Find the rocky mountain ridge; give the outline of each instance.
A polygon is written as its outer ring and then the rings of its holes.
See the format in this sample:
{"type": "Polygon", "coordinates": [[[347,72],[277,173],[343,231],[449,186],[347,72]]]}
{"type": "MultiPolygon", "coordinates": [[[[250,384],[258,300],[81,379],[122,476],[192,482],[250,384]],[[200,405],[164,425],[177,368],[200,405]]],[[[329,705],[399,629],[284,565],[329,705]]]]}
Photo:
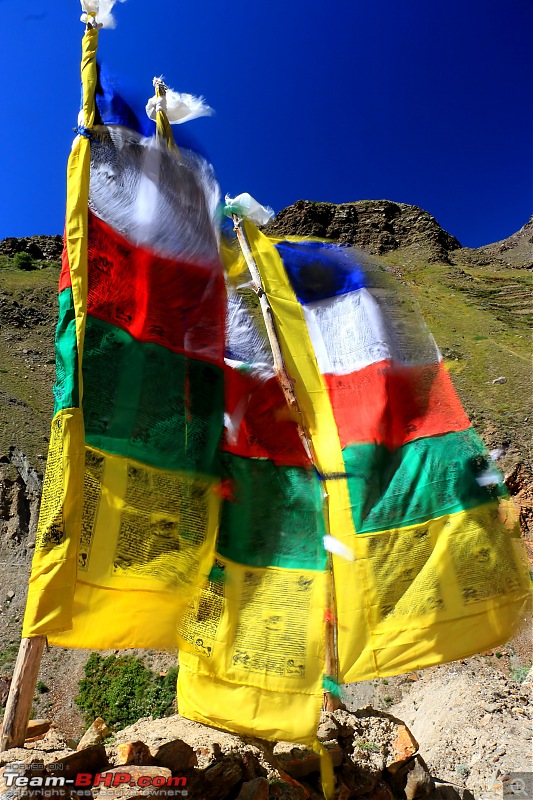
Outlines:
{"type": "MultiPolygon", "coordinates": [[[[449,264],[451,252],[464,251],[483,260],[484,256],[496,258],[506,265],[533,269],[533,217],[518,231],[503,240],[474,249],[462,247],[457,238],[443,229],[432,215],[417,206],[386,200],[363,200],[340,204],[300,200],[292,205],[282,209],[264,231],[273,236],[294,235],[306,235],[332,239],[347,244],[355,245],[377,256],[397,250],[418,249],[423,257],[449,264]]],[[[0,241],[0,256],[13,257],[18,253],[26,252],[34,259],[49,262],[60,261],[63,244],[61,235],[36,235],[22,238],[9,237],[0,241]]]]}
{"type": "Polygon", "coordinates": [[[505,239],[479,248],[479,253],[502,258],[505,262],[511,266],[515,266],[524,267],[529,269],[533,269],[533,215],[528,222],[518,231],[505,239]]]}
{"type": "Polygon", "coordinates": [[[447,263],[449,253],[461,247],[457,239],[445,231],[430,214],[415,206],[383,200],[377,201],[360,201],[338,204],[301,200],[279,212],[274,221],[267,226],[266,232],[272,236],[298,235],[328,238],[346,244],[355,245],[375,255],[381,255],[399,249],[416,251],[422,249],[427,260],[447,263]]]}
{"type": "Polygon", "coordinates": [[[357,246],[378,257],[400,249],[404,258],[409,256],[422,258],[429,262],[454,263],[454,259],[471,258],[480,263],[488,258],[496,259],[502,266],[533,268],[533,217],[518,231],[504,240],[475,249],[463,247],[455,237],[443,229],[432,215],[416,206],[387,200],[364,200],[340,204],[301,200],[277,213],[276,218],[264,229],[269,235],[281,237],[287,235],[315,236],[357,246]]]}

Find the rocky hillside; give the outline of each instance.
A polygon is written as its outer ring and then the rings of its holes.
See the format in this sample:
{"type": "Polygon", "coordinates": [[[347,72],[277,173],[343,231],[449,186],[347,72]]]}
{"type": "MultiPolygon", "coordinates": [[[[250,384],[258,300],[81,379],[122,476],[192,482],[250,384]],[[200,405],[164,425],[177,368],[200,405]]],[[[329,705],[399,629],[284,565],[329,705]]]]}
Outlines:
{"type": "Polygon", "coordinates": [[[496,258],[511,267],[515,266],[520,268],[533,269],[533,217],[521,229],[509,237],[496,243],[479,248],[478,253],[489,258],[496,258]]]}
{"type": "MultiPolygon", "coordinates": [[[[325,237],[362,247],[379,258],[416,297],[442,351],[467,412],[490,447],[498,451],[498,460],[520,510],[523,535],[530,544],[533,533],[533,496],[529,425],[533,415],[530,381],[531,272],[532,264],[533,221],[504,241],[476,249],[464,248],[426,212],[416,207],[388,201],[362,201],[339,205],[300,201],[280,212],[267,231],[276,236],[295,234],[325,237]]],[[[0,587],[0,707],[4,701],[18,646],[53,404],[51,391],[54,375],[54,333],[61,240],[59,236],[6,239],[0,245],[0,587]],[[18,269],[16,254],[29,253],[37,269],[18,269]]],[[[409,722],[420,741],[420,750],[433,775],[462,785],[471,774],[470,788],[485,792],[521,763],[512,753],[524,753],[530,709],[521,693],[521,682],[532,663],[530,636],[527,631],[506,647],[457,664],[385,681],[374,681],[349,687],[346,694],[353,709],[370,703],[381,712],[395,710],[409,722]]],[[[44,654],[40,678],[50,691],[37,696],[36,714],[51,718],[68,737],[79,737],[83,722],[73,702],[87,653],[53,649],[44,654]]],[[[146,659],[157,668],[164,669],[172,664],[175,656],[150,653],[146,659]]],[[[265,794],[264,782],[258,781],[258,797],[300,797],[306,794],[265,794]]],[[[253,779],[266,778],[260,771],[253,779]]]]}
{"type": "Polygon", "coordinates": [[[381,255],[400,249],[406,253],[417,254],[429,261],[448,262],[448,253],[462,247],[457,239],[442,229],[431,215],[416,206],[383,200],[379,201],[360,201],[337,205],[330,203],[299,201],[280,212],[266,230],[272,236],[296,235],[320,237],[358,246],[375,255],[381,255]]]}
{"type": "Polygon", "coordinates": [[[428,262],[454,263],[454,256],[461,260],[471,259],[475,262],[510,267],[533,269],[533,218],[518,231],[506,239],[477,249],[463,248],[457,239],[442,228],[432,215],[416,206],[384,200],[363,200],[350,203],[338,204],[301,200],[279,212],[276,217],[264,230],[272,236],[294,235],[324,237],[347,244],[353,244],[377,256],[400,250],[403,258],[418,257],[428,262]]]}
{"type": "Polygon", "coordinates": [[[63,244],[61,235],[49,236],[44,235],[40,236],[35,236],[19,238],[9,237],[0,241],[0,256],[12,258],[19,253],[27,253],[37,261],[42,261],[48,263],[60,262],[63,244]]]}

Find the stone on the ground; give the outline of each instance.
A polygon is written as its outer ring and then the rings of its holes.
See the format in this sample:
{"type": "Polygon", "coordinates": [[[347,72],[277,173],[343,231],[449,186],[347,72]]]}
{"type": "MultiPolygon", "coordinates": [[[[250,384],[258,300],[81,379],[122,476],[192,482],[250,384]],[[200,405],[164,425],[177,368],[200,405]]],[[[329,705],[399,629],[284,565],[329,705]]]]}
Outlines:
{"type": "Polygon", "coordinates": [[[93,789],[93,796],[99,800],[137,800],[137,798],[144,800],[164,800],[171,796],[171,790],[166,791],[166,782],[173,777],[171,770],[160,766],[142,766],[130,765],[126,768],[122,766],[113,768],[100,774],[99,785],[93,789]],[[153,785],[148,786],[138,785],[140,779],[153,785]],[[125,777],[127,782],[122,782],[125,777]]]}
{"type": "Polygon", "coordinates": [[[49,731],[51,726],[51,722],[47,720],[43,719],[36,719],[34,720],[29,720],[26,732],[25,740],[35,739],[35,737],[39,737],[44,735],[49,731]]]}
{"type": "Polygon", "coordinates": [[[317,733],[317,737],[323,742],[324,742],[336,739],[338,732],[338,728],[335,720],[326,717],[322,719],[318,728],[317,733]]]}
{"type": "Polygon", "coordinates": [[[230,757],[220,761],[210,767],[205,771],[204,776],[206,782],[214,787],[220,787],[221,791],[223,790],[227,791],[234,786],[241,780],[243,772],[240,758],[234,757],[230,757]]]}
{"type": "Polygon", "coordinates": [[[197,765],[197,757],[192,747],[180,739],[175,739],[151,750],[155,764],[161,766],[169,768],[172,772],[176,773],[184,771],[197,765]]]}
{"type": "Polygon", "coordinates": [[[365,795],[373,792],[378,780],[380,773],[375,771],[370,771],[361,767],[357,764],[348,760],[343,764],[342,777],[344,784],[354,796],[365,795]]]}
{"type": "Polygon", "coordinates": [[[93,774],[103,772],[109,765],[107,755],[104,747],[101,744],[91,745],[81,750],[73,752],[59,759],[48,762],[46,767],[51,774],[61,775],[67,778],[73,777],[79,773],[89,773],[93,774]]]}
{"type": "Polygon", "coordinates": [[[131,764],[135,764],[140,766],[153,765],[154,759],[148,746],[143,741],[135,741],[114,745],[112,760],[114,766],[123,766],[131,764]]]}
{"type": "Polygon", "coordinates": [[[270,781],[269,794],[269,798],[280,800],[308,800],[310,793],[304,786],[295,779],[286,774],[281,774],[279,778],[270,781]]]}
{"type": "Polygon", "coordinates": [[[394,772],[408,760],[417,753],[419,747],[416,740],[406,725],[402,723],[398,725],[396,736],[392,744],[392,755],[391,759],[387,761],[386,766],[389,772],[394,772]]]}
{"type": "Polygon", "coordinates": [[[98,716],[83,735],[78,744],[76,749],[81,750],[91,745],[99,744],[110,732],[104,720],[98,716]]]}
{"type": "Polygon", "coordinates": [[[460,787],[452,786],[448,784],[438,784],[431,794],[427,796],[426,800],[474,800],[474,796],[467,790],[460,787]]]}
{"type": "MultiPolygon", "coordinates": [[[[292,777],[298,779],[304,778],[311,774],[320,772],[320,757],[312,751],[304,747],[295,746],[289,743],[277,743],[273,750],[274,754],[275,762],[281,769],[292,777]]],[[[339,767],[342,763],[344,754],[343,751],[336,741],[329,741],[325,746],[331,756],[334,767],[339,767]]]]}
{"type": "Polygon", "coordinates": [[[405,792],[406,800],[413,800],[416,798],[428,797],[434,790],[435,784],[423,759],[418,754],[408,766],[407,777],[404,790],[405,792]]]}
{"type": "MultiPolygon", "coordinates": [[[[189,800],[316,800],[320,797],[320,758],[305,746],[292,743],[245,740],[223,734],[219,741],[213,731],[211,740],[199,725],[190,737],[188,727],[175,727],[174,738],[166,741],[164,727],[132,729],[130,739],[104,748],[102,744],[80,744],[78,750],[65,750],[66,740],[53,724],[41,742],[0,754],[0,796],[6,800],[28,800],[24,795],[15,797],[1,792],[7,787],[1,776],[2,765],[16,765],[21,774],[35,768],[46,774],[72,779],[78,773],[100,774],[99,785],[84,790],[83,797],[95,800],[169,800],[186,791],[189,800]],[[179,785],[166,783],[169,778],[182,781],[179,785]],[[143,778],[150,786],[138,785],[138,778],[143,778]]],[[[473,800],[472,794],[461,787],[434,780],[418,751],[418,744],[408,727],[397,717],[368,707],[352,712],[342,709],[322,714],[319,730],[321,741],[330,753],[335,769],[336,787],[335,800],[455,800],[473,800]]],[[[106,723],[98,719],[91,728],[101,736],[106,723]]],[[[172,736],[172,726],[167,723],[166,736],[172,736]]],[[[33,730],[37,730],[42,721],[35,721],[33,730]]],[[[495,781],[501,773],[498,769],[491,780],[495,781]]]]}

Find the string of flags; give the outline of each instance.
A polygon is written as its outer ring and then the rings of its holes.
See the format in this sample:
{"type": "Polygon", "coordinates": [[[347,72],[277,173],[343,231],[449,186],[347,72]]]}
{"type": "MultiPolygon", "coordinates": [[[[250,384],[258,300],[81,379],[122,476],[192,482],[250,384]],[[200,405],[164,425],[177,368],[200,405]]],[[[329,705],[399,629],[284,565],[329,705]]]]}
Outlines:
{"type": "Polygon", "coordinates": [[[225,212],[238,226],[238,240],[230,241],[221,231],[219,187],[211,164],[193,146],[176,140],[170,126],[211,112],[203,99],[171,91],[158,79],[142,120],[96,62],[99,28],[113,26],[112,1],[83,0],[82,101],[78,132],[69,158],[65,243],[59,286],[54,416],[23,636],[46,635],[51,643],[62,647],[179,649],[178,707],[183,716],[237,733],[307,744],[322,755],[324,794],[333,796],[333,770],[316,736],[324,690],[338,697],[342,683],[397,674],[464,657],[510,639],[530,594],[527,564],[512,504],[483,444],[465,414],[438,349],[414,303],[383,266],[361,251],[326,241],[300,237],[272,238],[260,230],[274,213],[245,193],[225,200],[225,212]]]}

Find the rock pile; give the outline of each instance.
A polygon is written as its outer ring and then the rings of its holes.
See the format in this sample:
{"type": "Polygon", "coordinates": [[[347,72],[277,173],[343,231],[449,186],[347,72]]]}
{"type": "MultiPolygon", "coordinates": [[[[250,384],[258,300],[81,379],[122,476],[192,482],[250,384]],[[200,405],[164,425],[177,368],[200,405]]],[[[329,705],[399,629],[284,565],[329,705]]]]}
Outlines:
{"type": "MultiPolygon", "coordinates": [[[[111,745],[101,741],[108,733],[103,719],[96,720],[77,745],[60,734],[54,726],[39,736],[34,736],[37,723],[43,731],[43,721],[34,722],[25,747],[0,753],[0,796],[6,800],[28,800],[41,797],[90,798],[97,800],[125,800],[165,798],[185,796],[192,800],[317,800],[322,797],[319,757],[303,746],[243,739],[207,728],[175,716],[159,720],[143,720],[119,733],[111,745]],[[29,780],[19,780],[19,787],[15,787],[13,773],[29,780]],[[67,779],[60,793],[58,777],[67,779]],[[44,786],[30,789],[31,780],[34,788],[40,782],[44,786]]],[[[354,712],[340,710],[323,713],[318,736],[332,757],[336,779],[336,800],[386,800],[424,798],[428,800],[474,800],[467,788],[442,783],[432,777],[418,751],[418,744],[405,723],[389,714],[368,707],[354,712]]]]}

